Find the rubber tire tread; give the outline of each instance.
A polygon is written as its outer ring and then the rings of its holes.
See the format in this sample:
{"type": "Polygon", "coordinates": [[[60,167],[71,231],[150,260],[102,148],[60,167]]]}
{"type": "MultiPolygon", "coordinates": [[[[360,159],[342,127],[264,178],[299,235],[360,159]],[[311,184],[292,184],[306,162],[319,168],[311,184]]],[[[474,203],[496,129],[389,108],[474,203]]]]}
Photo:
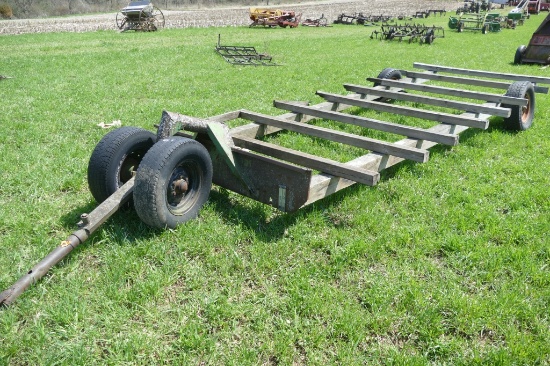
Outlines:
{"type": "Polygon", "coordinates": [[[212,184],[213,166],[208,150],[201,144],[193,139],[177,136],[160,140],[149,150],[143,159],[137,171],[133,195],[135,208],[141,220],[149,226],[157,228],[173,228],[197,217],[200,210],[209,197],[212,184]],[[169,209],[166,202],[167,184],[173,170],[184,159],[191,159],[198,164],[200,172],[200,182],[196,193],[197,197],[192,207],[181,215],[174,215],[169,209]]]}
{"type": "MultiPolygon", "coordinates": [[[[378,74],[377,78],[380,79],[400,80],[403,77],[400,71],[400,70],[392,68],[385,68],[378,74]]],[[[390,102],[393,100],[390,98],[382,98],[382,97],[378,99],[381,102],[390,102]]],[[[381,85],[378,83],[373,83],[375,87],[381,85]]]]}
{"type": "Polygon", "coordinates": [[[526,47],[525,45],[520,45],[516,51],[514,58],[514,64],[518,65],[522,63],[523,54],[525,53],[526,47]]]}
{"type": "MultiPolygon", "coordinates": [[[[385,68],[378,74],[377,78],[382,79],[388,79],[397,80],[402,79],[402,75],[400,71],[400,70],[392,68],[385,68]]],[[[380,84],[375,83],[374,87],[380,84]]]]}
{"type": "Polygon", "coordinates": [[[524,131],[531,127],[533,122],[535,106],[535,96],[534,87],[532,83],[528,81],[517,81],[512,83],[505,94],[505,96],[520,98],[527,98],[530,100],[529,109],[529,114],[526,121],[522,121],[523,110],[521,106],[502,104],[502,107],[511,109],[511,113],[510,117],[504,119],[506,129],[517,131],[524,131]]]}
{"type": "Polygon", "coordinates": [[[94,199],[99,203],[103,202],[111,195],[122,185],[119,180],[120,168],[124,158],[130,153],[141,150],[143,155],[152,147],[156,139],[155,134],[142,128],[126,126],[111,131],[101,139],[94,149],[89,160],[87,173],[88,185],[94,199]]]}

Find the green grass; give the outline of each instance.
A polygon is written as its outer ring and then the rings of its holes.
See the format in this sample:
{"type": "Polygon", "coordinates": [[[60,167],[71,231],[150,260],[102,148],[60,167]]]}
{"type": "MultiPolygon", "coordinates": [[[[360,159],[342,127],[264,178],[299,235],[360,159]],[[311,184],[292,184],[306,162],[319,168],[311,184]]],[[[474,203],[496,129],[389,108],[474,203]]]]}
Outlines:
{"type": "MultiPolygon", "coordinates": [[[[353,186],[290,215],[216,187],[199,218],[172,231],[148,229],[131,210],[118,213],[71,255],[19,298],[13,306],[0,311],[0,364],[99,364],[356,365],[360,364],[543,365],[550,363],[549,186],[550,131],[548,95],[538,94],[534,127],[520,134],[506,131],[497,117],[487,131],[467,130],[456,147],[434,147],[427,164],[403,163],[384,172],[378,187],[353,186]]],[[[116,121],[153,130],[164,109],[204,118],[242,108],[274,115],[282,113],[271,106],[272,99],[320,101],[315,90],[344,93],[343,83],[365,84],[365,78],[377,75],[384,67],[411,68],[414,61],[459,67],[546,76],[548,70],[535,65],[513,66],[515,48],[527,43],[546,13],[530,18],[523,27],[492,34],[447,32],[431,46],[370,40],[371,29],[358,26],[337,26],[330,28],[267,29],[229,28],[163,30],[155,33],[118,33],[114,32],[41,34],[0,37],[0,74],[15,77],[0,81],[2,110],[0,120],[0,289],[10,285],[73,231],[79,215],[96,207],[85,182],[87,163],[94,146],[106,132],[95,125],[116,121]],[[213,50],[220,33],[223,45],[252,45],[273,55],[280,67],[235,67],[224,62],[213,50]]],[[[356,150],[335,151],[335,144],[310,148],[321,155],[354,158],[356,150]]],[[[279,137],[283,144],[292,144],[292,134],[279,137]]],[[[446,27],[446,17],[428,19],[446,27]]],[[[310,146],[309,138],[296,143],[310,146]]]]}

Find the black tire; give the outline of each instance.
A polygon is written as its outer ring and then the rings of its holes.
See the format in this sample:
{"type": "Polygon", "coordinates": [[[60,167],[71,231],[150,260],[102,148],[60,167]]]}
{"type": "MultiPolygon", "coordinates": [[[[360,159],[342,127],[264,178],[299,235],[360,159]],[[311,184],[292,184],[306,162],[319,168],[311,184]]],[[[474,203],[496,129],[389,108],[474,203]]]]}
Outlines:
{"type": "Polygon", "coordinates": [[[511,113],[510,117],[504,119],[506,129],[518,131],[524,131],[531,127],[533,122],[535,106],[535,95],[533,83],[526,81],[516,81],[509,87],[505,95],[518,98],[523,98],[527,99],[528,103],[527,105],[523,107],[515,105],[510,105],[502,104],[502,107],[511,109],[511,113]]]}
{"type": "Polygon", "coordinates": [[[211,190],[213,169],[210,156],[206,148],[198,142],[188,138],[177,136],[160,140],[150,149],[143,159],[137,171],[133,196],[135,209],[143,222],[150,226],[158,228],[173,228],[196,217],[209,196],[211,190]]]}
{"type": "MultiPolygon", "coordinates": [[[[392,68],[385,68],[378,74],[377,78],[380,79],[386,79],[397,80],[402,79],[402,75],[400,71],[400,70],[392,68]]],[[[374,86],[376,86],[380,85],[379,83],[375,83],[374,86]]]]}
{"type": "Polygon", "coordinates": [[[482,30],[482,34],[487,34],[488,32],[489,27],[486,23],[484,26],[483,24],[482,30]]]}
{"type": "Polygon", "coordinates": [[[93,196],[98,203],[102,202],[115,192],[119,187],[129,180],[148,150],[152,147],[155,142],[156,136],[151,132],[144,129],[133,127],[121,127],[106,134],[99,142],[94,149],[89,161],[87,175],[89,188],[93,196]]]}
{"type": "Polygon", "coordinates": [[[526,50],[526,46],[524,45],[522,45],[518,47],[515,53],[514,60],[514,64],[520,64],[522,63],[523,55],[524,55],[526,50]]]}
{"type": "MultiPolygon", "coordinates": [[[[377,78],[380,79],[385,79],[398,80],[402,79],[402,75],[400,71],[400,70],[392,68],[385,68],[378,74],[377,78]]],[[[389,98],[385,98],[381,97],[378,101],[385,102],[389,102],[393,99],[389,98]]],[[[380,85],[380,83],[374,83],[375,87],[380,85]]]]}
{"type": "Polygon", "coordinates": [[[459,22],[457,27],[457,31],[459,32],[463,32],[464,24],[463,22],[459,22]]]}

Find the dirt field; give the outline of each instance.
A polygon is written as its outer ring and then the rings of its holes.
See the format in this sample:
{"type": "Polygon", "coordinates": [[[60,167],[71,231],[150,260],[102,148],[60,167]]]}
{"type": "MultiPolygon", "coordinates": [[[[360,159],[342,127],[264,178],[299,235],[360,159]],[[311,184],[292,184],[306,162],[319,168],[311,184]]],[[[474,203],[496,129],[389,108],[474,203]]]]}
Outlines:
{"type": "MultiPolygon", "coordinates": [[[[425,11],[431,9],[444,9],[448,11],[453,11],[463,3],[459,1],[423,0],[365,0],[363,1],[340,1],[305,3],[290,5],[274,6],[270,8],[280,8],[292,10],[302,14],[302,19],[309,18],[319,18],[323,13],[330,23],[340,14],[352,14],[361,12],[366,15],[412,15],[419,11],[425,11]]],[[[117,13],[101,15],[89,15],[73,17],[38,19],[16,19],[0,21],[0,34],[17,34],[47,32],[84,32],[100,30],[116,30],[115,19],[117,13]]],[[[205,9],[182,11],[163,10],[167,28],[205,27],[228,26],[245,26],[250,24],[248,7],[239,8],[205,9]]]]}

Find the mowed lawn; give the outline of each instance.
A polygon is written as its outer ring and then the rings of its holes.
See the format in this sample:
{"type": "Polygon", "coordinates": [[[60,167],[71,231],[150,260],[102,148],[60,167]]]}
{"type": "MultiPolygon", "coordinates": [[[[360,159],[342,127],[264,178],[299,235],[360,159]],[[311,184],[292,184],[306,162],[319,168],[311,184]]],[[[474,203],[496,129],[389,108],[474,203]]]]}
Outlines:
{"type": "MultiPolygon", "coordinates": [[[[489,130],[470,129],[461,135],[458,147],[433,147],[427,164],[405,162],[383,172],[380,183],[374,187],[355,185],[289,215],[215,186],[199,217],[173,230],[154,230],[143,224],[133,210],[120,211],[86,242],[8,308],[0,310],[0,365],[148,364],[215,365],[425,365],[547,365],[550,361],[550,279],[549,216],[550,150],[549,95],[537,94],[534,125],[520,134],[503,129],[502,118],[492,118],[489,130]]],[[[387,67],[411,69],[413,62],[550,77],[547,67],[511,64],[518,45],[526,44],[547,13],[527,19],[525,25],[488,34],[450,31],[446,17],[430,17],[424,22],[445,27],[445,36],[428,45],[378,41],[369,38],[375,27],[337,25],[325,28],[269,29],[237,27],[198,29],[170,29],[149,33],[120,33],[112,31],[0,36],[0,74],[14,78],[0,80],[0,291],[9,286],[72,232],[81,215],[97,206],[89,191],[86,179],[88,159],[97,142],[109,131],[96,125],[120,120],[121,124],[155,130],[163,109],[203,118],[243,108],[272,115],[283,114],[272,106],[273,99],[320,102],[316,90],[345,94],[343,83],[370,85],[366,80],[387,67]],[[272,55],[277,67],[231,66],[214,52],[219,34],[223,45],[253,46],[272,55]]],[[[284,144],[342,161],[354,158],[358,151],[342,149],[336,144],[316,144],[293,133],[276,137],[284,144]]],[[[434,123],[357,110],[353,113],[426,127],[434,123]]]]}

